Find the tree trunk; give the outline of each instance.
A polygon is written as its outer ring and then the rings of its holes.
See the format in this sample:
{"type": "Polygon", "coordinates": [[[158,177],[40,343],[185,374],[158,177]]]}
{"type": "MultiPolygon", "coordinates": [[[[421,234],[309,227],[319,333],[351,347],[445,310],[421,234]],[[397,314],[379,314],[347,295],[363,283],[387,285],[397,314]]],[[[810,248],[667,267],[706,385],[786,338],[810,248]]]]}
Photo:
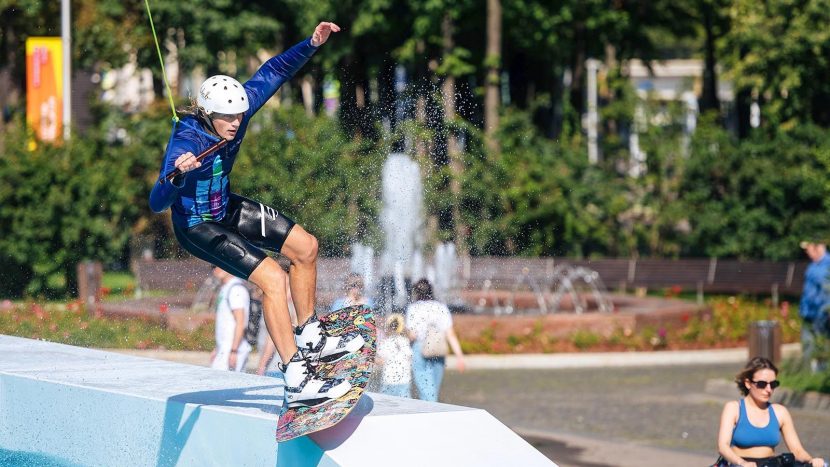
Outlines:
{"type": "Polygon", "coordinates": [[[585,64],[586,56],[585,43],[581,34],[582,26],[578,24],[577,29],[575,49],[572,54],[572,75],[570,91],[571,106],[574,110],[577,117],[581,116],[586,109],[583,79],[585,74],[585,64]]]}
{"type": "Polygon", "coordinates": [[[314,109],[315,105],[314,98],[313,79],[310,75],[305,75],[302,79],[300,83],[301,91],[303,99],[303,102],[307,116],[312,118],[314,115],[314,109]]]}
{"type": "Polygon", "coordinates": [[[498,153],[498,145],[494,138],[494,134],[499,124],[499,78],[501,59],[502,10],[500,0],[487,0],[487,40],[486,65],[487,69],[485,103],[485,131],[488,149],[494,154],[498,153]]]}
{"type": "MultiPolygon", "coordinates": [[[[442,88],[445,121],[450,124],[447,134],[447,155],[452,175],[450,186],[451,193],[454,201],[452,209],[455,242],[457,250],[462,256],[467,254],[466,234],[468,227],[462,222],[461,211],[461,182],[464,170],[462,152],[455,129],[451,126],[456,118],[456,98],[455,77],[450,73],[445,77],[442,88]]],[[[448,56],[454,47],[454,24],[449,14],[445,14],[442,24],[443,47],[444,57],[448,56]]]]}
{"type": "Polygon", "coordinates": [[[719,103],[717,93],[717,78],[716,71],[715,42],[716,38],[714,32],[713,19],[714,11],[710,8],[702,8],[704,19],[705,41],[705,64],[703,80],[703,87],[701,103],[701,113],[710,110],[719,110],[719,103]]]}
{"type": "MultiPolygon", "coordinates": [[[[19,111],[23,111],[25,120],[25,102],[20,106],[21,97],[24,93],[21,83],[25,82],[25,63],[23,71],[24,80],[16,79],[21,76],[18,64],[18,46],[16,34],[12,27],[7,27],[4,33],[6,36],[4,41],[6,45],[4,52],[7,65],[0,69],[0,87],[3,91],[0,94],[0,131],[4,131],[6,126],[6,113],[11,114],[12,110],[19,111]]],[[[2,143],[0,143],[0,148],[2,148],[2,143]]]]}
{"type": "MultiPolygon", "coordinates": [[[[415,109],[415,120],[420,128],[428,126],[427,115],[427,87],[425,83],[427,83],[429,74],[429,65],[424,61],[420,60],[416,63],[413,83],[416,90],[415,109]]],[[[426,161],[429,154],[428,143],[420,136],[420,132],[413,135],[415,154],[419,161],[426,161]]],[[[416,51],[419,57],[426,57],[426,43],[422,40],[416,41],[416,51]]]]}

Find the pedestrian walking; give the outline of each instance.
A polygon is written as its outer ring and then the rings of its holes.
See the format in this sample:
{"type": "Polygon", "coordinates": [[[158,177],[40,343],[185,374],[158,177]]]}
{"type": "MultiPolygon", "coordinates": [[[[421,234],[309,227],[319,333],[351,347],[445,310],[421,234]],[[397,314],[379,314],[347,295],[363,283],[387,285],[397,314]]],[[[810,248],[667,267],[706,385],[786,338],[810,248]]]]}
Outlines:
{"type": "Polygon", "coordinates": [[[250,311],[250,297],[248,289],[243,280],[236,277],[216,266],[213,270],[213,274],[222,284],[216,301],[215,338],[216,346],[211,355],[211,367],[215,369],[241,371],[245,368],[248,356],[252,348],[245,337],[250,311]]]}
{"type": "Polygon", "coordinates": [[[459,371],[464,371],[465,365],[462,351],[453,327],[450,311],[446,305],[434,299],[432,286],[427,279],[419,279],[412,288],[413,302],[407,307],[405,315],[405,325],[412,343],[413,359],[413,376],[419,399],[437,402],[445,368],[445,358],[450,350],[454,353],[459,371]]]}
{"type": "Polygon", "coordinates": [[[824,371],[827,367],[827,349],[821,349],[819,343],[830,335],[830,319],[828,315],[828,306],[830,306],[830,293],[828,289],[830,278],[830,257],[827,253],[826,242],[812,237],[809,241],[802,241],[800,245],[811,261],[805,272],[805,276],[802,295],[799,308],[799,314],[802,319],[801,337],[803,358],[810,366],[813,372],[824,371]]]}
{"type": "Polygon", "coordinates": [[[396,312],[387,317],[384,328],[385,334],[379,341],[377,349],[376,359],[381,368],[381,393],[401,397],[411,398],[412,366],[412,350],[409,339],[405,335],[404,317],[396,312]]]}

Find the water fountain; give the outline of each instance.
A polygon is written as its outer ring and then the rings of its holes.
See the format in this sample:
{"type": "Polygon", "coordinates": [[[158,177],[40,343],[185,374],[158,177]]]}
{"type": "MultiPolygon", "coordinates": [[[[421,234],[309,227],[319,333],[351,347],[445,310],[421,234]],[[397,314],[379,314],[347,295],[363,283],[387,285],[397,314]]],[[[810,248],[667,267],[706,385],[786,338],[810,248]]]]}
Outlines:
{"type": "Polygon", "coordinates": [[[466,294],[473,302],[473,313],[478,314],[508,315],[519,314],[546,314],[569,310],[581,314],[591,309],[603,312],[614,311],[614,305],[608,297],[606,288],[597,272],[585,267],[573,267],[567,264],[560,264],[544,277],[532,274],[530,268],[524,267],[516,276],[511,288],[507,290],[496,287],[497,282],[493,277],[483,280],[481,288],[472,295],[466,294]],[[562,302],[566,296],[568,301],[562,302]]]}
{"type": "MultiPolygon", "coordinates": [[[[387,159],[382,170],[382,208],[380,218],[381,225],[384,232],[384,247],[380,257],[378,293],[377,302],[383,311],[389,313],[395,308],[400,309],[406,305],[407,297],[407,279],[420,277],[423,273],[423,260],[421,252],[424,243],[422,206],[423,202],[423,189],[419,165],[404,153],[391,153],[387,159]]],[[[368,266],[372,262],[366,255],[366,250],[353,249],[353,272],[356,255],[363,255],[363,269],[355,271],[370,276],[374,274],[368,266]]],[[[367,284],[367,291],[373,291],[367,284]]]]}
{"type": "Polygon", "coordinates": [[[374,248],[370,246],[357,242],[352,245],[351,251],[350,268],[351,272],[358,273],[363,277],[364,289],[368,291],[374,290],[374,248]]]}
{"type": "Polygon", "coordinates": [[[473,308],[473,312],[477,314],[483,314],[490,311],[495,315],[510,314],[513,310],[512,306],[498,294],[493,282],[490,278],[483,281],[482,287],[473,308]]]}
{"type": "Polygon", "coordinates": [[[461,298],[457,296],[458,284],[458,267],[459,263],[455,245],[450,242],[444,242],[437,245],[434,256],[434,266],[430,272],[429,268],[427,272],[427,277],[434,286],[434,290],[436,298],[449,304],[459,304],[461,298]]]}
{"type": "Polygon", "coordinates": [[[535,277],[530,274],[529,268],[524,267],[521,274],[517,278],[513,288],[513,292],[510,296],[508,304],[508,313],[513,313],[516,309],[515,299],[517,292],[527,287],[534,295],[537,304],[541,313],[548,313],[547,299],[548,291],[543,287],[535,277]]]}
{"type": "Polygon", "coordinates": [[[419,164],[405,154],[398,152],[389,155],[384,165],[382,173],[382,205],[380,220],[385,242],[381,252],[376,284],[374,249],[361,243],[353,243],[350,264],[351,271],[363,275],[367,293],[375,296],[378,307],[385,313],[402,310],[407,305],[411,283],[421,278],[426,278],[432,283],[436,299],[452,304],[461,301],[455,294],[458,282],[458,259],[455,245],[447,242],[436,245],[433,261],[429,263],[425,261],[423,252],[425,245],[423,202],[423,187],[419,164]]]}
{"type": "Polygon", "coordinates": [[[605,287],[598,273],[585,267],[572,267],[567,264],[561,264],[554,269],[552,283],[554,290],[551,300],[551,307],[554,312],[559,311],[562,298],[566,293],[570,296],[575,313],[580,314],[589,308],[585,297],[584,288],[586,287],[596,303],[597,309],[601,312],[609,312],[613,310],[613,305],[606,296],[605,287]],[[579,286],[584,283],[584,287],[579,286]]]}

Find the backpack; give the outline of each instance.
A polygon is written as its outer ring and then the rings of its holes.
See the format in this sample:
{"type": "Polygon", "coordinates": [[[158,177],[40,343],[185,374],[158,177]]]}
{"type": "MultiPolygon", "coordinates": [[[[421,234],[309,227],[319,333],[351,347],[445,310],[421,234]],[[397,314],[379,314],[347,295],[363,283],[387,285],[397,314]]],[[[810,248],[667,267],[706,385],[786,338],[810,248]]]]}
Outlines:
{"type": "Polygon", "coordinates": [[[821,311],[815,318],[812,325],[815,332],[824,336],[830,339],[830,313],[827,311],[821,311]]]}
{"type": "Polygon", "coordinates": [[[260,300],[251,299],[250,302],[249,318],[245,332],[245,338],[251,346],[256,346],[257,344],[261,318],[263,311],[263,306],[260,300]]]}

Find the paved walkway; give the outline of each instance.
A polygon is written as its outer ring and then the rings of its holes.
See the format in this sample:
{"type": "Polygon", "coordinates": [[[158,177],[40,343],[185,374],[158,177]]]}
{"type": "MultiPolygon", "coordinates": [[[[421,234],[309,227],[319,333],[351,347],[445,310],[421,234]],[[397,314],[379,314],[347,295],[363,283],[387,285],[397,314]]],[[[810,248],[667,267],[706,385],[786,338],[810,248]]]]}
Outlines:
{"type": "MultiPolygon", "coordinates": [[[[641,352],[573,353],[539,354],[491,355],[469,355],[464,358],[467,369],[479,370],[528,369],[613,368],[650,366],[705,365],[728,363],[742,364],[747,360],[748,354],[745,348],[728,349],[675,351],[641,352]]],[[[189,351],[119,349],[105,349],[115,352],[151,358],[205,366],[209,365],[210,352],[189,351]]],[[[800,355],[800,343],[782,344],[782,355],[785,359],[800,355]]],[[[258,356],[254,351],[249,358],[248,365],[249,370],[254,371],[258,362],[258,356]]],[[[455,367],[455,358],[449,355],[446,366],[451,370],[455,367]]]]}

